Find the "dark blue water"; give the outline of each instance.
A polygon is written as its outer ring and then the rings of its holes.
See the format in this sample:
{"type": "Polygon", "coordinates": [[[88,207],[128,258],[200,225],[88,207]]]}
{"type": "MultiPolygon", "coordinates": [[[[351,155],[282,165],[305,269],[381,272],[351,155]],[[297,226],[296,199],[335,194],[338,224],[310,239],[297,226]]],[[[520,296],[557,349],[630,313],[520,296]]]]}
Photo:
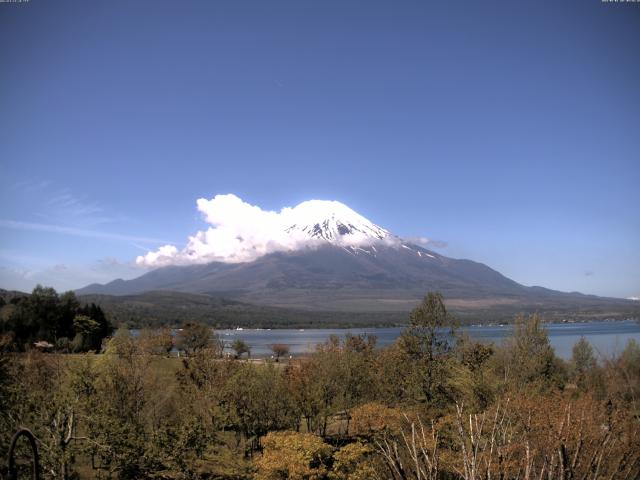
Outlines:
{"type": "MultiPolygon", "coordinates": [[[[377,336],[377,346],[385,346],[395,342],[403,328],[390,328],[319,329],[288,329],[256,330],[252,329],[234,330],[218,330],[217,333],[228,347],[236,338],[245,341],[251,348],[251,357],[267,357],[271,355],[271,344],[285,344],[289,346],[291,355],[302,355],[313,351],[316,345],[323,343],[333,334],[343,338],[347,332],[355,335],[366,334],[377,336]]],[[[566,359],[570,358],[573,345],[583,336],[589,341],[600,356],[611,356],[623,350],[628,340],[633,338],[640,343],[640,323],[632,320],[625,321],[599,321],[579,323],[545,324],[551,343],[559,357],[566,359]]],[[[500,344],[511,332],[513,327],[509,325],[500,326],[473,326],[461,328],[473,338],[483,342],[500,344]]]]}

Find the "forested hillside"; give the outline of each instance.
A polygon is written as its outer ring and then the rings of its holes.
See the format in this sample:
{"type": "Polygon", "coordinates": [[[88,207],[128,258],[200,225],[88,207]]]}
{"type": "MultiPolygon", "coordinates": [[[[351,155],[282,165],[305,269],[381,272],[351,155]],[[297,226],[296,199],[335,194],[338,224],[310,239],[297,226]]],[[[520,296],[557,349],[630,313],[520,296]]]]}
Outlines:
{"type": "Polygon", "coordinates": [[[133,327],[154,326],[179,326],[187,322],[197,321],[219,328],[233,328],[240,326],[247,328],[341,328],[357,326],[386,326],[399,325],[406,322],[406,315],[398,312],[365,312],[315,311],[254,305],[213,296],[164,291],[155,291],[136,295],[119,296],[105,295],[83,295],[78,297],[84,301],[99,305],[105,310],[116,325],[125,324],[133,327]]]}

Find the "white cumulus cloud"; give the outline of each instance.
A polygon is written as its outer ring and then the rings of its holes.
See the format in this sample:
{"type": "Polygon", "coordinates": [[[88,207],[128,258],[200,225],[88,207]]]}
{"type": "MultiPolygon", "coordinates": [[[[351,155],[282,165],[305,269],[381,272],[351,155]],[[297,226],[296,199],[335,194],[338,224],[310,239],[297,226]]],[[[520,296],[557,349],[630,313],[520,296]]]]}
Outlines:
{"type": "MultiPolygon", "coordinates": [[[[293,208],[285,207],[280,212],[264,210],[257,206],[249,204],[233,194],[217,195],[210,200],[202,198],[197,200],[197,207],[206,222],[210,225],[208,229],[198,232],[189,238],[186,246],[181,250],[173,245],[165,245],[136,259],[136,263],[141,266],[154,267],[170,265],[180,265],[218,261],[233,263],[252,261],[266,254],[281,251],[288,251],[321,244],[322,240],[311,238],[308,232],[303,231],[299,228],[301,224],[312,225],[316,222],[332,216],[363,226],[367,229],[379,228],[343,204],[336,202],[313,200],[302,203],[293,208]]],[[[338,240],[341,244],[348,245],[365,241],[365,235],[357,232],[353,235],[346,235],[338,240]]]]}

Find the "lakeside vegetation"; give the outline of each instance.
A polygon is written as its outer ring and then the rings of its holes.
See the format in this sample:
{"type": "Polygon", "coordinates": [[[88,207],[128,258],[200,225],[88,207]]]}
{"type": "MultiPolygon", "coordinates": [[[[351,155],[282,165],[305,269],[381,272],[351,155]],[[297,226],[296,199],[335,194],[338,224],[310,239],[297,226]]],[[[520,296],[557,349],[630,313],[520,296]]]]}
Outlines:
{"type": "MultiPolygon", "coordinates": [[[[102,307],[115,325],[126,324],[131,328],[157,327],[167,325],[175,326],[194,321],[205,323],[220,329],[241,326],[245,328],[347,328],[405,326],[410,310],[420,302],[420,297],[408,298],[399,303],[395,310],[381,309],[377,299],[371,298],[338,303],[349,306],[344,310],[337,310],[334,303],[326,302],[316,308],[276,307],[244,302],[224,297],[169,291],[151,291],[145,293],[121,296],[107,295],[82,295],[78,297],[84,303],[94,303],[102,307]],[[333,306],[334,310],[322,310],[333,306]]],[[[640,318],[640,305],[636,302],[627,302],[623,305],[612,305],[592,300],[592,304],[584,304],[586,297],[575,303],[558,302],[553,296],[538,298],[535,302],[525,303],[487,299],[477,300],[455,300],[447,298],[447,306],[461,324],[512,323],[515,316],[520,313],[540,313],[547,322],[640,318]]],[[[386,296],[385,292],[380,292],[380,296],[386,296]]],[[[306,300],[300,297],[300,304],[306,300]]]]}
{"type": "MultiPolygon", "coordinates": [[[[540,478],[558,479],[637,478],[640,474],[640,346],[632,340],[616,357],[597,359],[586,339],[575,344],[572,360],[565,362],[556,357],[539,316],[516,318],[512,336],[500,345],[485,345],[456,332],[455,344],[439,333],[442,327],[456,328],[439,294],[429,294],[410,315],[409,325],[395,344],[377,349],[375,336],[333,337],[306,358],[249,363],[240,344],[235,357],[224,356],[221,343],[204,325],[192,324],[175,341],[185,355],[181,358],[166,356],[174,344],[167,329],[147,330],[134,338],[126,328],[119,329],[100,353],[46,354],[31,347],[24,353],[11,353],[16,344],[4,330],[0,351],[0,432],[12,432],[23,425],[36,434],[45,478],[299,479],[443,479],[540,478]]],[[[0,435],[0,456],[6,457],[10,433],[0,435]]]]}
{"type": "MultiPolygon", "coordinates": [[[[83,295],[77,296],[72,292],[67,292],[61,295],[72,296],[80,303],[99,306],[114,327],[125,325],[129,328],[159,328],[165,326],[178,327],[190,322],[203,323],[219,329],[241,326],[248,328],[343,328],[373,326],[380,327],[406,325],[407,314],[399,312],[371,312],[309,311],[250,304],[214,296],[167,291],[154,291],[141,294],[128,296],[96,295],[83,295]]],[[[26,301],[30,294],[0,290],[0,306],[26,301]]]]}
{"type": "MultiPolygon", "coordinates": [[[[325,310],[306,310],[251,304],[223,297],[170,291],[151,291],[140,294],[116,296],[112,295],[76,295],[72,292],[65,292],[59,297],[69,297],[84,305],[94,305],[102,310],[107,319],[114,327],[125,326],[132,329],[172,327],[181,327],[187,323],[197,322],[207,324],[216,329],[237,328],[306,328],[353,328],[376,327],[402,327],[407,325],[409,311],[419,300],[402,302],[407,306],[407,311],[375,311],[369,302],[363,300],[354,305],[347,311],[325,310]]],[[[490,300],[452,300],[447,303],[447,307],[461,325],[492,324],[510,324],[519,313],[535,312],[540,314],[546,322],[580,321],[640,318],[640,308],[636,301],[624,308],[611,309],[607,304],[584,306],[556,304],[552,298],[545,298],[534,304],[524,305],[509,303],[494,303],[490,300]]],[[[26,302],[31,294],[0,290],[0,318],[6,318],[11,312],[11,307],[2,314],[2,306],[26,302]]]]}

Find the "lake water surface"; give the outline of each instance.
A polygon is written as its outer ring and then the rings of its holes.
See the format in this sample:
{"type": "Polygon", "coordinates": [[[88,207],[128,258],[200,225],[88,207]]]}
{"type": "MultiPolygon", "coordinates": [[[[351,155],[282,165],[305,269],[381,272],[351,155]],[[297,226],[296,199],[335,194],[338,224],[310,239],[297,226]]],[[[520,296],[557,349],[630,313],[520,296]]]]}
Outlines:
{"type": "MultiPolygon", "coordinates": [[[[251,357],[267,357],[271,355],[271,344],[287,344],[293,356],[311,353],[317,345],[323,343],[333,334],[343,338],[347,332],[356,335],[365,334],[377,336],[377,346],[385,346],[395,342],[403,329],[402,327],[388,328],[319,329],[267,329],[217,330],[218,334],[227,347],[236,339],[244,340],[251,348],[251,357]]],[[[633,338],[640,343],[640,322],[629,320],[624,321],[599,321],[576,323],[545,324],[551,343],[559,357],[566,359],[570,358],[573,345],[583,336],[589,341],[599,355],[609,356],[623,350],[628,340],[633,338]]],[[[500,325],[498,326],[470,326],[459,329],[469,333],[472,338],[485,342],[498,344],[512,332],[512,325],[500,325]]]]}

